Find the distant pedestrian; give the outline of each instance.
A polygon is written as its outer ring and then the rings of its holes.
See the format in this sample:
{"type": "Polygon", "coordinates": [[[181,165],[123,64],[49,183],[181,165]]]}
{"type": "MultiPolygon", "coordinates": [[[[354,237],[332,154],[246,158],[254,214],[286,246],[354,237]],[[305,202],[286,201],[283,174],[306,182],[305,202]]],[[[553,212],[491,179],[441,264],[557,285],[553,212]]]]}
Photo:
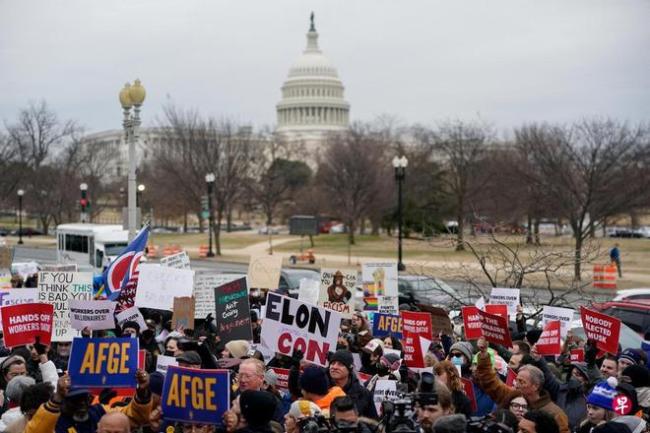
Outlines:
{"type": "Polygon", "coordinates": [[[612,263],[615,263],[618,272],[619,278],[622,278],[622,273],[621,262],[619,245],[617,242],[612,249],[611,247],[610,254],[610,259],[612,263]]]}

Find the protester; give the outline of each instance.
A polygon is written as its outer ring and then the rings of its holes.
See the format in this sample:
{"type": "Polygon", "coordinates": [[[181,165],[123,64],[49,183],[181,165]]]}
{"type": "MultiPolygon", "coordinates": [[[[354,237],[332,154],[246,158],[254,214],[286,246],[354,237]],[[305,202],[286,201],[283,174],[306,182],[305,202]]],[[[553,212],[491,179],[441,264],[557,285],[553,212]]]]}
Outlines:
{"type": "Polygon", "coordinates": [[[560,433],[562,430],[558,425],[555,418],[553,417],[547,412],[540,410],[535,410],[527,412],[524,416],[523,419],[519,421],[519,433],[560,433]]]}
{"type": "Polygon", "coordinates": [[[448,388],[442,383],[435,380],[433,392],[421,394],[416,403],[416,420],[424,433],[432,433],[434,425],[437,419],[444,416],[453,414],[454,409],[451,394],[448,388]]]}
{"type": "Polygon", "coordinates": [[[119,412],[110,412],[105,414],[104,414],[98,423],[97,433],[131,433],[130,425],[130,421],[128,417],[123,413],[119,412]]]}
{"type": "Polygon", "coordinates": [[[54,391],[54,387],[49,383],[38,383],[25,388],[20,399],[20,405],[19,405],[21,416],[15,419],[14,421],[7,425],[4,431],[6,433],[21,433],[25,431],[27,422],[33,417],[39,407],[50,399],[54,391]]]}
{"type": "Polygon", "coordinates": [[[303,397],[307,400],[311,401],[317,405],[325,416],[329,416],[330,406],[334,398],[346,395],[341,387],[335,385],[330,387],[328,376],[325,370],[316,366],[307,366],[300,376],[299,382],[303,397]]]}
{"type": "Polygon", "coordinates": [[[451,362],[446,360],[437,363],[434,369],[435,374],[438,380],[445,384],[451,392],[455,413],[465,415],[466,417],[470,417],[472,412],[471,403],[469,399],[465,394],[462,382],[457,369],[451,362]]]}
{"type": "Polygon", "coordinates": [[[373,396],[367,389],[362,386],[354,373],[354,364],[352,354],[346,350],[338,350],[331,356],[329,366],[329,375],[333,384],[341,388],[347,396],[349,396],[355,403],[356,409],[361,416],[371,418],[376,418],[377,414],[373,400],[373,396]]]}
{"type": "Polygon", "coordinates": [[[6,388],[5,397],[8,401],[8,410],[3,413],[0,419],[0,433],[6,430],[7,426],[11,424],[23,416],[20,407],[21,398],[25,390],[37,382],[32,377],[26,376],[17,376],[9,381],[6,388]]]}
{"type": "Polygon", "coordinates": [[[377,417],[364,418],[359,412],[355,403],[354,399],[349,396],[342,396],[334,399],[330,407],[330,416],[335,428],[339,431],[354,431],[358,433],[372,433],[376,427],[377,423],[373,420],[377,417]]]}

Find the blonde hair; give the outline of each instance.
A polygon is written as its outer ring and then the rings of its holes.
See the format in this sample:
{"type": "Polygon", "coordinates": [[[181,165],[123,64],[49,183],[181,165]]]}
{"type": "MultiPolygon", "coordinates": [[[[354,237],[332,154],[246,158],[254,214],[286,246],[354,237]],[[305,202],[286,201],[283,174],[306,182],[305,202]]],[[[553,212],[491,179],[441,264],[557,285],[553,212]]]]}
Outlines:
{"type": "Polygon", "coordinates": [[[447,377],[447,381],[446,385],[453,391],[463,391],[463,386],[459,376],[458,371],[454,364],[451,361],[445,360],[437,363],[434,367],[434,372],[437,376],[446,373],[447,377]]]}

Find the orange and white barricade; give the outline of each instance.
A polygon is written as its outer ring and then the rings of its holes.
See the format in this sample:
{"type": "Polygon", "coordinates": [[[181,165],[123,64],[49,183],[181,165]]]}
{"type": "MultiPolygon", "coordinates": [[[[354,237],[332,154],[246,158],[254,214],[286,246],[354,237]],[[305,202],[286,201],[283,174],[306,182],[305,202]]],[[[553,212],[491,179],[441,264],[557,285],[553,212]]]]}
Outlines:
{"type": "Polygon", "coordinates": [[[617,269],[615,264],[608,264],[604,265],[593,265],[593,288],[612,289],[617,289],[617,269]]]}
{"type": "Polygon", "coordinates": [[[199,257],[203,258],[207,257],[208,253],[209,250],[208,245],[200,245],[199,250],[199,257]]]}

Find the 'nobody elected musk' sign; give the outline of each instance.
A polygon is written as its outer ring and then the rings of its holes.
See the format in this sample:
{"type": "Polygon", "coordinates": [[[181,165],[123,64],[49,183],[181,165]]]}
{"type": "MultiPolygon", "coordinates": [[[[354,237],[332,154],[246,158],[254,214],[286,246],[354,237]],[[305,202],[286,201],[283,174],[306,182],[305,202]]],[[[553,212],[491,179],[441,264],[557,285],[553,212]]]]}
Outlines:
{"type": "Polygon", "coordinates": [[[267,298],[266,311],[261,333],[261,343],[270,350],[290,357],[296,350],[301,350],[305,355],[305,360],[326,367],[328,352],[335,350],[342,314],[311,304],[269,292],[267,298]]]}
{"type": "Polygon", "coordinates": [[[138,340],[133,338],[74,338],[70,355],[68,369],[73,388],[104,387],[122,388],[127,387],[135,388],[136,384],[135,376],[138,366],[138,340]]]}
{"type": "Polygon", "coordinates": [[[165,419],[172,421],[211,424],[220,424],[224,413],[229,409],[230,397],[230,379],[228,370],[202,370],[173,366],[169,366],[164,382],[162,400],[162,410],[165,419]]]}

